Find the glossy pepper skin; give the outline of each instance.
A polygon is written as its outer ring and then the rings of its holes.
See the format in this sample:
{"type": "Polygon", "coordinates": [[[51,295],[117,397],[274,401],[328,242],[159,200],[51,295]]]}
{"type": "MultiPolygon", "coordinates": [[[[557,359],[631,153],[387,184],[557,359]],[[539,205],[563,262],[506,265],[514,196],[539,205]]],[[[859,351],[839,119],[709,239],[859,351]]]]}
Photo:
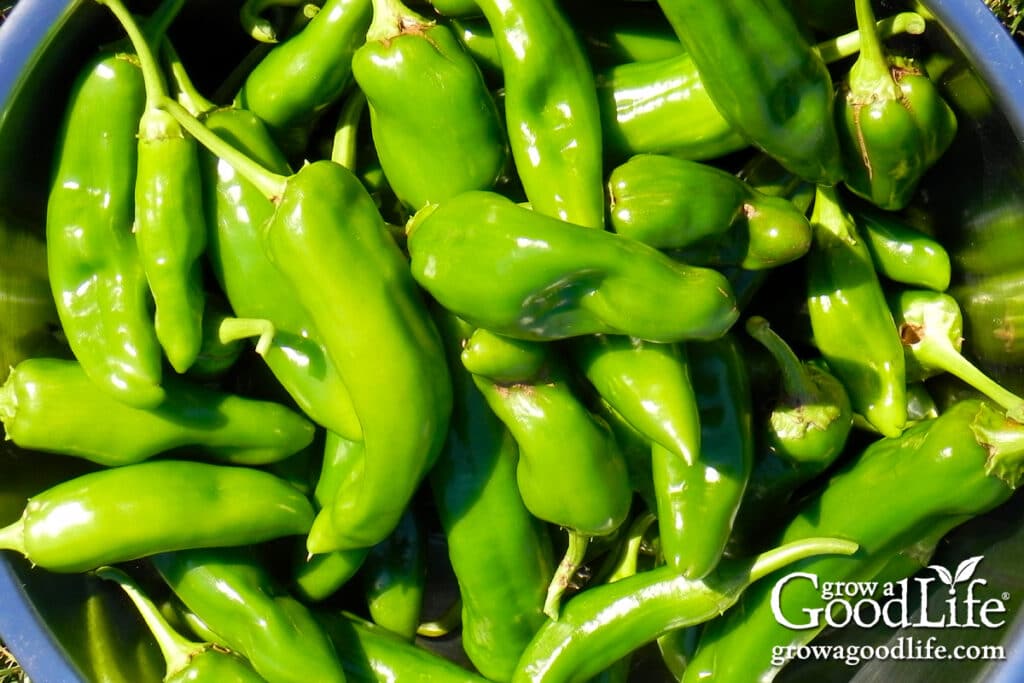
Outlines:
{"type": "MultiPolygon", "coordinates": [[[[937,527],[984,513],[1009,499],[1021,476],[1024,428],[982,402],[966,399],[936,418],[913,425],[899,438],[878,440],[835,476],[817,497],[810,499],[778,538],[781,543],[823,534],[849,539],[860,545],[860,551],[847,558],[821,558],[803,561],[788,570],[815,574],[823,581],[861,581],[871,579],[888,563],[893,554],[930,535],[937,527]],[[850,500],[859,502],[851,509],[850,500]]],[[[773,646],[804,645],[817,634],[817,630],[792,630],[775,620],[770,604],[772,588],[781,574],[769,578],[744,595],[735,611],[706,626],[694,659],[682,678],[688,683],[714,677],[715,681],[769,680],[780,668],[769,663],[773,646]],[[751,651],[751,643],[758,643],[758,652],[751,651]]],[[[801,609],[820,605],[820,593],[797,581],[781,592],[781,609],[791,620],[799,617],[801,609]]]]}
{"type": "Polygon", "coordinates": [[[470,329],[472,334],[464,341],[460,357],[461,365],[472,374],[479,375],[503,384],[524,381],[536,376],[541,370],[548,359],[548,354],[545,348],[532,342],[501,336],[483,329],[470,329]]]}
{"type": "Polygon", "coordinates": [[[340,96],[351,79],[351,63],[353,54],[363,44],[372,13],[372,0],[329,0],[303,29],[285,41],[274,46],[249,74],[235,98],[235,104],[261,118],[279,138],[291,128],[305,125],[340,96]]]}
{"type": "Polygon", "coordinates": [[[586,681],[635,649],[670,631],[703,623],[718,617],[735,604],[746,589],[767,574],[805,558],[823,554],[849,555],[857,550],[856,543],[828,538],[809,538],[768,551],[752,560],[728,561],[713,575],[703,580],[685,579],[673,567],[663,566],[611,583],[591,588],[569,600],[559,620],[548,622],[538,633],[525,653],[512,683],[546,683],[586,681]]]}
{"type": "Polygon", "coordinates": [[[730,173],[696,162],[663,155],[638,155],[613,170],[608,181],[610,221],[616,233],[659,248],[680,249],[693,246],[698,253],[722,244],[742,255],[736,265],[753,270],[776,266],[798,259],[806,253],[811,244],[811,228],[804,214],[786,198],[762,193],[730,173]]]}
{"type": "Polygon", "coordinates": [[[390,535],[370,550],[361,569],[368,610],[373,622],[410,641],[414,640],[420,621],[426,582],[426,565],[427,539],[417,511],[410,506],[403,515],[398,525],[390,535]]]}
{"type": "Polygon", "coordinates": [[[95,574],[101,578],[118,583],[138,610],[161,650],[166,664],[166,674],[163,679],[164,683],[259,683],[265,680],[251,666],[247,660],[237,654],[213,647],[211,643],[191,642],[174,629],[153,602],[129,576],[120,570],[108,566],[99,568],[95,574]]]}
{"type": "Polygon", "coordinates": [[[282,683],[317,680],[344,683],[346,678],[334,647],[324,629],[306,606],[277,587],[263,565],[248,548],[211,548],[158,554],[150,560],[174,593],[217,639],[218,643],[244,655],[258,673],[270,683],[282,683]]]}
{"type": "Polygon", "coordinates": [[[729,328],[738,316],[729,284],[719,272],[677,263],[650,247],[606,232],[590,229],[543,216],[490,192],[469,192],[444,203],[435,210],[422,212],[410,223],[408,244],[413,276],[441,305],[474,324],[501,334],[522,339],[549,340],[594,333],[623,334],[651,341],[668,342],[697,338],[716,338],[729,328]]]}
{"type": "Polygon", "coordinates": [[[699,71],[703,84],[719,112],[748,140],[778,160],[781,164],[807,181],[832,185],[843,176],[838,139],[833,120],[833,91],[830,75],[820,55],[803,37],[793,17],[779,0],[726,0],[712,3],[701,0],[659,0],[659,4],[699,71]]]}
{"type": "Polygon", "coordinates": [[[126,31],[138,56],[146,90],[146,104],[138,125],[138,153],[134,192],[135,206],[134,232],[142,264],[155,305],[154,325],[157,337],[171,366],[179,373],[183,373],[193,364],[202,346],[202,319],[205,297],[200,259],[205,249],[207,231],[203,209],[198,145],[171,115],[159,107],[160,100],[166,96],[167,89],[161,70],[147,41],[121,0],[98,0],[111,10],[126,31]]]}
{"type": "Polygon", "coordinates": [[[652,451],[652,467],[658,504],[659,526],[666,562],[684,576],[693,579],[707,576],[717,565],[725,548],[751,471],[753,456],[753,428],[751,390],[745,362],[739,346],[733,335],[727,335],[717,341],[687,344],[691,380],[699,411],[700,429],[700,449],[692,463],[668,457],[656,447],[652,451]]]}
{"type": "Polygon", "coordinates": [[[849,394],[853,408],[885,436],[898,436],[906,421],[906,370],[900,339],[867,247],[860,235],[854,218],[845,210],[834,190],[819,186],[811,219],[815,241],[809,256],[808,269],[808,305],[814,342],[831,369],[842,382],[849,394]]]}
{"type": "Polygon", "coordinates": [[[279,461],[297,452],[313,441],[314,427],[305,418],[283,405],[230,394],[169,378],[165,382],[166,399],[154,409],[132,408],[98,391],[77,362],[33,357],[13,368],[7,382],[0,389],[0,413],[7,439],[24,448],[70,455],[108,466],[133,464],[178,447],[195,447],[205,455],[231,463],[254,465],[279,461]]]}
{"type": "Polygon", "coordinates": [[[460,349],[480,331],[439,308],[434,313],[447,349],[454,390],[454,406],[447,440],[429,479],[434,502],[446,537],[449,559],[458,583],[462,604],[462,646],[478,671],[492,680],[508,680],[520,655],[545,619],[542,608],[554,567],[551,543],[542,523],[530,514],[520,493],[516,477],[519,448],[506,426],[498,419],[460,361],[460,349]]]}
{"type": "Polygon", "coordinates": [[[912,286],[929,288],[938,291],[944,291],[949,287],[952,270],[950,255],[939,241],[904,223],[893,214],[858,206],[853,211],[871,254],[878,273],[893,281],[912,286]]]}
{"type": "Polygon", "coordinates": [[[162,353],[153,326],[146,279],[132,232],[134,187],[137,158],[137,127],[144,108],[145,94],[141,72],[134,54],[114,51],[100,54],[85,66],[73,87],[57,145],[56,169],[48,199],[46,220],[48,276],[62,329],[74,354],[96,387],[119,400],[137,407],[154,407],[162,401],[162,353]]]}
{"type": "Polygon", "coordinates": [[[63,482],[29,499],[21,518],[0,531],[0,547],[20,551],[34,564],[54,572],[78,572],[182,548],[241,545],[307,532],[312,522],[313,510],[308,500],[284,481],[257,469],[172,460],[160,460],[93,472],[63,482]]]}
{"type": "Polygon", "coordinates": [[[451,409],[451,387],[441,343],[408,270],[408,265],[388,234],[373,201],[354,174],[333,162],[314,162],[289,179],[273,217],[262,232],[271,257],[296,290],[298,299],[322,334],[330,357],[341,373],[361,424],[365,453],[360,478],[341,487],[330,510],[326,535],[310,535],[311,553],[365,547],[381,541],[396,526],[404,508],[441,449],[451,409]],[[367,358],[379,358],[387,361],[367,364],[367,358]],[[361,332],[351,335],[350,326],[361,332]]]}
{"type": "Polygon", "coordinates": [[[374,16],[365,45],[355,52],[352,63],[353,76],[367,99],[374,145],[382,168],[396,196],[415,211],[430,203],[439,203],[464,191],[489,189],[505,168],[506,145],[497,108],[478,67],[447,26],[426,19],[393,0],[375,0],[374,16]]]}
{"type": "Polygon", "coordinates": [[[578,36],[557,6],[545,0],[527,0],[511,3],[494,0],[478,0],[478,5],[496,37],[504,81],[506,126],[511,152],[526,195],[534,210],[541,214],[586,227],[604,227],[604,212],[601,121],[592,71],[578,36]]]}
{"type": "Polygon", "coordinates": [[[874,28],[875,19],[870,0],[856,0],[857,21],[862,33],[862,50],[837,96],[836,117],[846,171],[845,184],[855,193],[883,209],[896,210],[906,207],[912,197],[922,176],[942,155],[952,142],[957,130],[956,115],[940,95],[937,87],[920,68],[905,60],[890,60],[874,28]]]}

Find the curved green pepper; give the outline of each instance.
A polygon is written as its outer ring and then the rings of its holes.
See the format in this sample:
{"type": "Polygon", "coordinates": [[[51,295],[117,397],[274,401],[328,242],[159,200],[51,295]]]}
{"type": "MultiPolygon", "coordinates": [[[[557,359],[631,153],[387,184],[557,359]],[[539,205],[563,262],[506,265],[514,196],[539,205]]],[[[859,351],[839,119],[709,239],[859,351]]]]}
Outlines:
{"type": "Polygon", "coordinates": [[[854,219],[842,206],[834,190],[819,185],[811,219],[815,242],[810,254],[808,269],[808,305],[814,341],[830,368],[842,382],[848,392],[853,408],[885,436],[898,436],[906,421],[906,377],[903,349],[867,247],[859,235],[854,219]]]}
{"type": "Polygon", "coordinates": [[[201,257],[205,249],[207,230],[202,204],[199,147],[173,117],[158,106],[167,91],[160,67],[145,38],[121,0],[97,0],[110,9],[129,36],[139,60],[145,84],[146,104],[138,126],[138,151],[135,190],[135,219],[134,232],[142,264],[155,304],[155,328],[157,337],[171,366],[179,373],[185,372],[196,359],[202,345],[202,319],[205,295],[202,279],[201,257]]]}
{"type": "Polygon", "coordinates": [[[166,667],[165,683],[259,683],[264,681],[245,659],[236,654],[213,647],[211,643],[200,643],[190,641],[173,629],[156,605],[147,597],[139,586],[124,572],[109,566],[99,568],[95,574],[101,578],[118,583],[135,606],[155,639],[165,659],[166,667]]]}
{"type": "Polygon", "coordinates": [[[270,683],[322,681],[344,683],[346,678],[337,654],[325,630],[306,606],[277,588],[267,571],[249,548],[212,548],[159,554],[150,559],[152,563],[174,593],[216,638],[216,642],[245,656],[256,671],[270,683]]]}
{"type": "Polygon", "coordinates": [[[258,116],[279,136],[290,128],[306,124],[341,95],[351,78],[351,64],[353,53],[364,43],[372,12],[371,0],[328,0],[312,20],[299,32],[285,41],[273,47],[249,74],[235,98],[236,104],[258,116]]]}
{"type": "Polygon", "coordinates": [[[832,184],[841,179],[843,173],[838,140],[833,119],[833,94],[831,78],[822,57],[803,37],[794,19],[779,0],[721,0],[712,3],[701,0],[659,0],[659,4],[700,72],[702,81],[717,109],[739,132],[790,170],[810,182],[832,184]]]}
{"type": "Polygon", "coordinates": [[[949,254],[939,241],[902,222],[892,214],[857,206],[853,210],[878,272],[893,281],[914,286],[926,287],[938,291],[944,291],[949,287],[952,267],[949,254]]]}
{"type": "Polygon", "coordinates": [[[434,315],[445,341],[454,388],[454,406],[448,438],[429,479],[462,600],[461,646],[480,673],[495,680],[508,680],[519,657],[545,619],[542,608],[554,567],[551,543],[541,523],[525,507],[516,478],[518,448],[507,428],[494,414],[468,372],[460,364],[459,352],[463,344],[477,336],[470,326],[440,309],[434,315]]]}
{"type": "Polygon", "coordinates": [[[88,63],[75,82],[58,139],[56,169],[49,193],[46,216],[48,275],[61,326],[72,351],[93,383],[101,390],[135,407],[154,407],[162,401],[162,353],[153,328],[147,283],[132,231],[138,124],[145,106],[145,94],[142,76],[135,55],[115,51],[102,53],[88,63]]]}
{"type": "Polygon", "coordinates": [[[884,209],[895,210],[905,207],[912,197],[922,176],[942,155],[955,137],[957,126],[955,114],[942,98],[936,86],[920,68],[905,60],[889,60],[875,28],[875,19],[870,0],[855,0],[856,14],[862,37],[862,50],[837,96],[836,119],[846,172],[845,183],[852,191],[884,209]]]}
{"type": "Polygon", "coordinates": [[[414,278],[446,308],[475,325],[512,337],[538,340],[563,338],[593,333],[623,334],[651,341],[669,342],[695,338],[714,338],[725,332],[739,316],[728,282],[718,271],[678,264],[649,246],[606,232],[574,225],[538,214],[493,193],[468,192],[431,210],[423,211],[410,223],[408,244],[414,278]]]}
{"type": "Polygon", "coordinates": [[[93,472],[63,482],[29,499],[21,518],[0,531],[0,548],[20,551],[34,564],[54,572],[78,572],[159,553],[186,548],[241,545],[308,532],[314,512],[308,500],[288,484],[270,474],[254,469],[172,460],[160,460],[93,472]]]}
{"type": "Polygon", "coordinates": [[[210,457],[237,464],[265,464],[284,459],[308,445],[314,437],[314,425],[284,405],[224,393],[168,378],[165,382],[166,398],[156,409],[135,409],[99,392],[76,362],[38,358],[25,360],[15,367],[0,391],[0,416],[8,439],[25,448],[80,457],[107,466],[132,464],[179,447],[194,446],[210,457]]]}
{"type": "Polygon", "coordinates": [[[496,37],[504,79],[506,127],[512,154],[520,180],[533,209],[541,214],[586,227],[603,227],[604,209],[600,114],[590,65],[577,35],[556,4],[542,0],[523,0],[513,3],[496,0],[478,0],[478,5],[496,37]]]}
{"type": "MultiPolygon", "coordinates": [[[[735,176],[719,169],[696,162],[668,156],[638,155],[613,170],[608,181],[611,223],[617,233],[656,247],[678,249],[694,247],[697,253],[707,250],[737,254],[737,265],[753,270],[781,265],[803,256],[811,245],[811,228],[804,214],[786,198],[762,193],[735,176]]],[[[701,263],[687,257],[685,250],[683,259],[690,263],[701,263]]]]}
{"type": "MultiPolygon", "coordinates": [[[[962,401],[934,420],[923,421],[907,429],[898,439],[879,439],[831,480],[819,496],[811,498],[782,534],[778,542],[786,543],[823,534],[851,540],[861,545],[857,554],[846,558],[820,558],[802,561],[792,569],[818,576],[820,581],[862,581],[871,579],[888,564],[893,554],[931,535],[937,527],[987,512],[1009,499],[1024,470],[1024,427],[977,400],[962,401]]],[[[774,581],[770,577],[745,594],[735,610],[705,627],[696,655],[682,678],[687,683],[706,680],[746,682],[772,678],[780,666],[770,663],[774,647],[807,644],[821,629],[791,630],[777,620],[771,605],[774,581]]],[[[802,608],[816,606],[822,598],[808,583],[796,582],[781,593],[779,609],[793,620],[802,608]]]]}
{"type": "Polygon", "coordinates": [[[415,211],[430,203],[438,203],[465,191],[490,189],[504,169],[506,152],[498,111],[479,70],[448,27],[426,19],[406,8],[399,0],[374,0],[374,17],[367,36],[367,43],[355,52],[352,62],[353,76],[368,100],[372,137],[382,169],[397,197],[415,211]]]}
{"type": "Polygon", "coordinates": [[[559,620],[548,622],[538,633],[525,653],[512,683],[552,683],[584,680],[600,672],[633,650],[673,630],[706,622],[719,616],[739,600],[744,591],[770,573],[806,558],[826,554],[849,555],[857,550],[857,545],[848,541],[828,538],[807,538],[771,550],[752,560],[732,561],[723,564],[715,574],[703,580],[686,579],[667,566],[640,573],[616,582],[588,589],[568,602],[559,620]]]}
{"type": "Polygon", "coordinates": [[[425,532],[415,510],[408,508],[393,532],[381,542],[369,550],[361,569],[369,614],[375,623],[410,641],[414,638],[420,622],[426,581],[426,541],[425,532]]]}

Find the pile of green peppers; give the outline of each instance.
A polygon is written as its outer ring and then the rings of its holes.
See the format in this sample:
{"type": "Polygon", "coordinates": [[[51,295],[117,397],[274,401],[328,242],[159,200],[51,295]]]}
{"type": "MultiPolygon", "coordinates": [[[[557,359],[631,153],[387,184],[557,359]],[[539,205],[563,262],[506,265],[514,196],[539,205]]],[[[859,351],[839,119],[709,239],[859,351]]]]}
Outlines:
{"type": "Polygon", "coordinates": [[[807,8],[784,0],[659,0],[655,3],[530,0],[247,0],[220,30],[249,34],[247,52],[213,64],[187,33],[206,10],[199,2],[94,0],[103,6],[105,44],[79,69],[60,128],[45,214],[47,269],[64,351],[17,358],[0,390],[4,436],[19,448],[87,461],[83,473],[29,497],[20,518],[0,530],[0,548],[21,553],[38,571],[80,572],[121,585],[166,657],[166,681],[769,681],[782,667],[772,652],[808,643],[818,632],[788,630],[774,615],[814,608],[817,595],[790,591],[779,606],[771,588],[782,574],[802,570],[827,581],[899,580],[922,566],[946,532],[1007,502],[1024,474],[1024,402],[961,354],[965,327],[951,257],[941,242],[912,220],[919,183],[955,140],[957,116],[919,62],[928,21],[912,11],[878,18],[869,0],[829,0],[807,8]],[[960,382],[961,401],[936,400],[933,379],[960,382]]]}

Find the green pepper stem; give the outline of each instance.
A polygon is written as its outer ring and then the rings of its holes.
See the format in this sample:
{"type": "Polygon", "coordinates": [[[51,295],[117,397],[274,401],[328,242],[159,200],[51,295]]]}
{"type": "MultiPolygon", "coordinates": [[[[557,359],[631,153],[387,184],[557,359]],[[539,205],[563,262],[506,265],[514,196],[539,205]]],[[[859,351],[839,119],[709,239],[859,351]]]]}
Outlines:
{"type": "Polygon", "coordinates": [[[858,544],[844,539],[824,537],[813,537],[788,543],[756,556],[748,574],[747,583],[751,584],[773,572],[800,560],[815,556],[832,554],[841,555],[851,555],[858,551],[858,544]]]}
{"type": "Polygon", "coordinates": [[[0,529],[0,549],[12,550],[18,552],[27,557],[28,553],[25,546],[24,525],[24,515],[16,521],[0,529]]]}
{"type": "Polygon", "coordinates": [[[399,0],[372,0],[373,10],[373,17],[367,33],[367,42],[386,42],[406,32],[410,27],[428,27],[436,23],[412,11],[399,0]]]}
{"type": "Polygon", "coordinates": [[[619,556],[616,564],[608,578],[606,583],[612,583],[636,574],[637,570],[638,555],[643,542],[644,536],[650,527],[656,520],[656,516],[649,512],[636,519],[629,528],[626,541],[619,556]]]}
{"type": "Polygon", "coordinates": [[[988,452],[985,469],[987,474],[996,476],[1007,484],[1011,489],[1016,489],[1024,475],[1024,426],[1019,422],[992,409],[983,403],[970,426],[976,442],[986,448],[988,452]]]}
{"type": "Polygon", "coordinates": [[[456,599],[444,612],[438,619],[431,621],[421,623],[416,630],[416,635],[431,638],[438,638],[446,636],[456,629],[461,624],[462,604],[462,599],[456,599]]]}
{"type": "MultiPolygon", "coordinates": [[[[100,4],[105,5],[112,12],[127,34],[138,57],[145,85],[147,108],[151,109],[158,108],[158,102],[166,96],[167,90],[160,68],[145,36],[134,19],[121,0],[95,0],[100,4]]],[[[173,17],[184,4],[184,0],[164,0],[166,4],[176,8],[173,13],[168,10],[169,17],[173,17]]],[[[156,39],[153,35],[149,39],[156,39]]]]}
{"type": "Polygon", "coordinates": [[[553,620],[558,620],[561,599],[579,568],[582,564],[590,541],[590,537],[573,529],[568,529],[568,546],[565,554],[555,572],[548,589],[543,609],[544,613],[553,620]]]}
{"type": "Polygon", "coordinates": [[[790,347],[770,326],[769,322],[761,316],[751,316],[746,323],[746,332],[768,350],[780,367],[783,385],[788,400],[797,405],[808,405],[822,401],[820,393],[809,377],[806,368],[790,347]]]}
{"type": "Polygon", "coordinates": [[[183,128],[212,153],[225,161],[269,199],[275,203],[284,193],[288,178],[271,172],[208,129],[205,125],[188,112],[185,108],[169,97],[162,97],[159,102],[159,107],[169,113],[180,123],[183,128]]]}
{"type": "Polygon", "coordinates": [[[124,591],[135,605],[147,626],[153,635],[165,659],[167,670],[166,679],[186,668],[193,657],[207,648],[207,644],[190,641],[173,629],[156,606],[143,592],[135,581],[122,571],[108,565],[95,570],[95,574],[100,578],[117,583],[124,591]]]}
{"type": "MultiPolygon", "coordinates": [[[[15,389],[15,380],[17,369],[12,368],[6,382],[0,386],[0,423],[7,425],[16,418],[18,410],[18,402],[17,393],[15,389]]],[[[8,428],[5,432],[5,440],[12,440],[8,428]]]]}
{"type": "Polygon", "coordinates": [[[157,8],[146,20],[142,30],[147,40],[147,44],[158,44],[163,38],[171,24],[181,9],[185,0],[170,0],[160,4],[157,8]]]}
{"type": "Polygon", "coordinates": [[[270,320],[264,319],[225,317],[218,326],[218,339],[221,344],[227,344],[233,341],[255,337],[259,337],[256,344],[256,352],[261,356],[265,356],[269,350],[276,333],[276,328],[270,320]]]}
{"type": "MultiPolygon", "coordinates": [[[[925,32],[926,26],[926,19],[917,12],[902,12],[878,21],[875,25],[879,39],[883,40],[898,35],[904,34],[919,35],[925,32]]],[[[861,52],[862,39],[860,30],[856,30],[816,44],[815,48],[825,63],[832,63],[861,52]]]]}
{"type": "Polygon", "coordinates": [[[306,0],[246,0],[240,9],[239,16],[242,27],[251,37],[260,42],[267,43],[278,43],[277,31],[271,22],[262,16],[265,11],[272,7],[296,7],[304,4],[306,0]]]}
{"type": "Polygon", "coordinates": [[[940,369],[960,379],[992,400],[1005,410],[1010,418],[1024,423],[1024,399],[1000,385],[963,356],[948,340],[944,334],[930,334],[926,332],[915,346],[914,354],[922,364],[940,369]]]}
{"type": "Polygon", "coordinates": [[[356,89],[351,92],[340,113],[333,140],[331,156],[332,161],[355,172],[357,158],[358,130],[367,99],[361,90],[356,89]]]}
{"type": "Polygon", "coordinates": [[[861,47],[859,56],[849,73],[849,86],[851,95],[856,101],[863,102],[878,98],[885,99],[897,99],[897,87],[892,77],[888,60],[879,35],[875,27],[875,17],[870,0],[855,0],[855,4],[858,27],[861,34],[861,47]]]}
{"type": "Polygon", "coordinates": [[[821,229],[833,234],[838,238],[848,243],[855,243],[857,239],[854,220],[842,205],[836,187],[817,185],[810,223],[815,230],[821,229]]]}
{"type": "Polygon", "coordinates": [[[162,42],[162,52],[168,65],[175,86],[178,92],[178,101],[194,116],[198,117],[217,109],[218,105],[201,94],[194,84],[181,61],[178,53],[168,39],[162,42]]]}

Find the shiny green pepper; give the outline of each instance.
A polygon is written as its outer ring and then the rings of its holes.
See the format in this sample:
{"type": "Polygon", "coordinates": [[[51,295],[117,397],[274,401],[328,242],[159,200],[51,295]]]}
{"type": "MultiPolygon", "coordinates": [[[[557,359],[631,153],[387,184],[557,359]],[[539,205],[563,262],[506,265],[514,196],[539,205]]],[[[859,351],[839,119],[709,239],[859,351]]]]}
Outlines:
{"type": "Polygon", "coordinates": [[[465,191],[490,189],[503,169],[507,152],[497,108],[478,68],[447,26],[430,21],[406,8],[399,0],[374,0],[374,16],[365,45],[356,51],[351,62],[354,78],[367,98],[373,142],[383,170],[396,196],[415,211],[430,203],[438,203],[465,191]]]}
{"type": "Polygon", "coordinates": [[[924,287],[943,292],[949,287],[952,271],[950,255],[939,241],[904,223],[896,215],[864,207],[853,207],[852,211],[857,218],[863,236],[870,251],[878,273],[893,281],[913,286],[924,287]]]}
{"type": "Polygon", "coordinates": [[[594,333],[622,334],[659,342],[719,337],[738,317],[729,282],[718,271],[679,264],[648,246],[610,233],[577,226],[533,212],[493,193],[470,192],[418,214],[409,225],[409,246],[413,276],[440,304],[471,323],[506,336],[537,340],[556,339],[594,333]]]}
{"type": "Polygon", "coordinates": [[[874,27],[875,19],[870,0],[856,0],[857,21],[862,35],[862,49],[837,97],[836,118],[846,170],[846,184],[852,191],[884,209],[895,210],[905,207],[912,197],[922,176],[943,154],[954,138],[957,127],[955,114],[942,98],[936,86],[920,68],[904,60],[889,60],[874,27]]]}

